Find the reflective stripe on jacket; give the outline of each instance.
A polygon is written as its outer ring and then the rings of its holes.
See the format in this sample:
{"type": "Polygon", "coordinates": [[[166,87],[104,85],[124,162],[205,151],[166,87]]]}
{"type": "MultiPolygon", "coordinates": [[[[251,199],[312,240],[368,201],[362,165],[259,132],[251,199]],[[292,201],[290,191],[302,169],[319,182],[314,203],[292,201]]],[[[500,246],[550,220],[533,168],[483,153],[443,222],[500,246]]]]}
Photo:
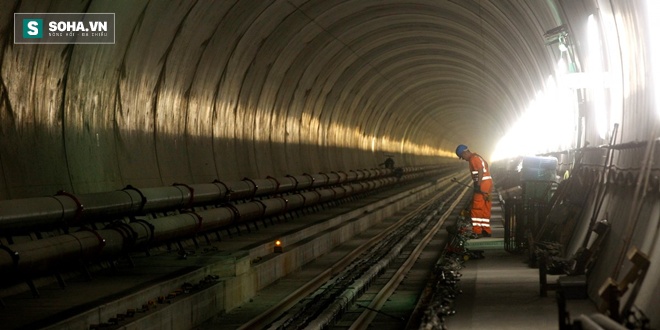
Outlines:
{"type": "Polygon", "coordinates": [[[488,163],[479,155],[474,152],[468,161],[469,167],[471,172],[472,178],[475,183],[478,182],[479,172],[482,172],[482,180],[490,180],[491,178],[488,163]]]}

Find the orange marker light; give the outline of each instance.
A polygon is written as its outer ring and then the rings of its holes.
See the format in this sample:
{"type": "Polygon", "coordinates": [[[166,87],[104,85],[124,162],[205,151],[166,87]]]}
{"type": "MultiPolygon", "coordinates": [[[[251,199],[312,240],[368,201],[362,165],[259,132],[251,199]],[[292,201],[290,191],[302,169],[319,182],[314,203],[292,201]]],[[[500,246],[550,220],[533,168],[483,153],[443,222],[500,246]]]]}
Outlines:
{"type": "Polygon", "coordinates": [[[275,242],[274,253],[282,253],[283,251],[280,240],[276,240],[275,242]]]}

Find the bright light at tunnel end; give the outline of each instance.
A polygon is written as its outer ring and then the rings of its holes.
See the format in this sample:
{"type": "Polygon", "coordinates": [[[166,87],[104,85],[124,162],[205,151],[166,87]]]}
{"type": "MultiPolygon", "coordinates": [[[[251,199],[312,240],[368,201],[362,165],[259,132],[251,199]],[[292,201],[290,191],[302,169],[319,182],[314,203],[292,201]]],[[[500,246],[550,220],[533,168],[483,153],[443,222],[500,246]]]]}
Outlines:
{"type": "Polygon", "coordinates": [[[565,88],[559,88],[554,77],[550,76],[546,81],[545,90],[537,92],[535,99],[531,101],[521,117],[498,142],[491,157],[491,161],[514,158],[521,156],[529,156],[552,151],[564,150],[572,147],[575,126],[573,94],[572,90],[565,88]]]}

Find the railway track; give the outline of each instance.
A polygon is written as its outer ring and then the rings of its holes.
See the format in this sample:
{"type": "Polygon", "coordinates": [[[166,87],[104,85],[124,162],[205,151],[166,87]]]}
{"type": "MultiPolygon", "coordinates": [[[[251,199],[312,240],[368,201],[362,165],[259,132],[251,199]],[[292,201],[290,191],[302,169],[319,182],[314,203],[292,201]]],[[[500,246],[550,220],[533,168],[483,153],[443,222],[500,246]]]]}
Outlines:
{"type": "MultiPolygon", "coordinates": [[[[424,253],[428,254],[430,244],[441,245],[437,240],[442,237],[444,231],[440,230],[463,198],[464,190],[458,189],[447,179],[440,190],[430,198],[410,206],[398,215],[398,219],[376,235],[362,243],[322,272],[261,314],[242,325],[239,329],[319,329],[326,328],[365,329],[377,319],[380,328],[399,329],[406,326],[408,315],[396,315],[383,311],[383,307],[397,290],[409,291],[402,283],[421,276],[411,275],[411,271],[419,272],[419,266],[429,271],[435,261],[433,256],[420,266],[418,261],[424,253]]],[[[441,250],[438,246],[430,246],[431,252],[441,250]]]]}

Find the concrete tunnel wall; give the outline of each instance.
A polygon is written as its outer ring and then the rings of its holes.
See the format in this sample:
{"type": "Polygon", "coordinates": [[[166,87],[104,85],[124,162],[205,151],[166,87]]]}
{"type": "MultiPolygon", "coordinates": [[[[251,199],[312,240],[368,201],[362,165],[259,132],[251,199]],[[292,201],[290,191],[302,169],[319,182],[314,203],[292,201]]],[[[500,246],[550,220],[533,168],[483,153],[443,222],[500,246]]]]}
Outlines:
{"type": "MultiPolygon", "coordinates": [[[[399,165],[421,165],[454,160],[452,151],[458,143],[467,143],[475,151],[488,154],[553,73],[560,54],[556,47],[544,44],[543,33],[563,24],[569,29],[578,71],[589,71],[586,18],[593,13],[608,27],[602,28],[605,70],[616,73],[608,90],[621,92],[621,99],[610,99],[606,135],[599,134],[599,111],[590,89],[576,91],[583,134],[577,138],[593,147],[609,143],[614,122],[620,124],[614,143],[625,144],[658,138],[654,83],[649,73],[652,68],[646,2],[623,0],[398,1],[366,0],[328,1],[279,0],[271,1],[28,1],[4,0],[0,6],[0,199],[41,196],[64,190],[79,194],[115,190],[129,184],[139,187],[163,186],[176,182],[193,183],[374,167],[392,154],[399,165]],[[116,13],[115,45],[16,45],[12,40],[14,12],[99,12],[116,13]]],[[[657,171],[660,155],[652,143],[615,151],[611,167],[632,173],[636,183],[607,189],[598,218],[610,218],[613,229],[594,273],[591,298],[629,246],[638,246],[654,260],[636,303],[649,315],[657,311],[660,268],[658,264],[658,192],[641,188],[657,171]]],[[[581,161],[594,168],[602,167],[607,155],[604,149],[595,148],[585,153],[581,161]]],[[[587,228],[596,200],[591,198],[572,247],[576,249],[587,228]]]]}
{"type": "MultiPolygon", "coordinates": [[[[2,56],[1,117],[2,128],[0,198],[17,198],[52,194],[59,190],[81,193],[113,190],[129,184],[139,187],[163,186],[176,182],[188,183],[375,167],[391,154],[399,165],[422,165],[446,160],[457,143],[467,141],[471,129],[502,132],[551,67],[550,52],[537,35],[553,23],[543,3],[537,6],[545,13],[534,18],[517,11],[516,20],[502,21],[503,16],[476,16],[479,7],[440,2],[406,3],[370,1],[325,2],[289,1],[3,1],[0,20],[2,56]],[[17,45],[12,42],[12,12],[115,12],[116,40],[115,45],[17,45]]],[[[490,136],[469,141],[475,150],[492,148],[495,138],[490,136]]],[[[493,15],[505,15],[495,5],[486,3],[493,15]]]]}

